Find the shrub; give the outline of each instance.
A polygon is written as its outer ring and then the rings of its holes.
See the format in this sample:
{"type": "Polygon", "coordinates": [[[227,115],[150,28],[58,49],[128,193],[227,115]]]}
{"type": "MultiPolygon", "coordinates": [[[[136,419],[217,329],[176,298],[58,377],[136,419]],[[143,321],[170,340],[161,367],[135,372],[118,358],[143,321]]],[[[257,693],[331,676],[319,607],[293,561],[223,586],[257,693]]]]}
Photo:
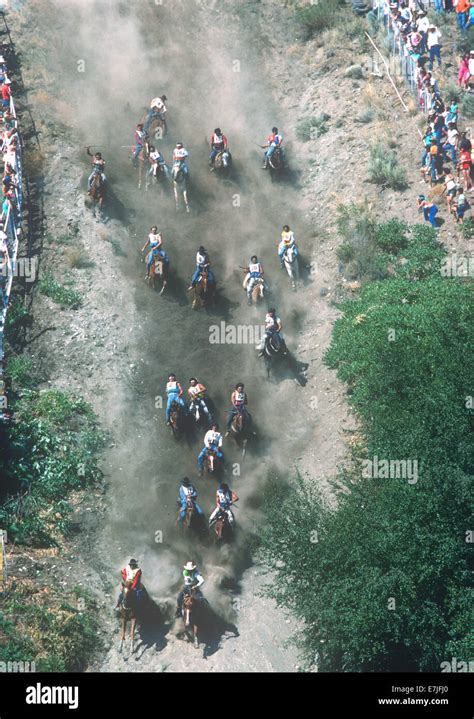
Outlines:
{"type": "Polygon", "coordinates": [[[299,121],[296,128],[296,134],[298,139],[305,142],[307,141],[316,139],[323,134],[327,132],[327,123],[330,118],[330,116],[324,113],[316,117],[305,118],[305,119],[299,121]]]}
{"type": "Polygon", "coordinates": [[[34,385],[35,381],[32,376],[32,362],[30,358],[25,356],[13,356],[8,359],[6,371],[6,375],[15,383],[24,387],[30,387],[34,385]]]}
{"type": "Polygon", "coordinates": [[[94,263],[90,259],[86,252],[77,246],[70,248],[66,251],[66,258],[68,263],[71,268],[83,269],[91,267],[94,263]]]}
{"type": "Polygon", "coordinates": [[[465,117],[470,118],[474,118],[474,96],[471,94],[465,93],[461,105],[461,112],[465,117]]]}
{"type": "Polygon", "coordinates": [[[375,111],[371,108],[367,108],[357,117],[355,118],[356,122],[358,122],[362,124],[368,124],[374,120],[375,116],[375,111]]]}
{"type": "Polygon", "coordinates": [[[303,39],[309,39],[315,35],[333,27],[340,21],[340,9],[344,4],[344,0],[320,0],[317,4],[302,8],[296,9],[296,19],[302,31],[303,39]]]}
{"type": "Polygon", "coordinates": [[[445,87],[444,92],[444,97],[447,105],[454,103],[459,103],[461,100],[464,94],[460,88],[460,87],[452,83],[450,83],[445,87]]]}
{"type": "Polygon", "coordinates": [[[81,295],[76,291],[61,284],[55,279],[51,273],[46,273],[44,277],[39,281],[38,286],[40,292],[51,299],[62,307],[78,308],[81,304],[81,295]]]}
{"type": "Polygon", "coordinates": [[[463,238],[469,240],[474,238],[474,218],[472,217],[467,218],[460,227],[463,238]]]}
{"type": "Polygon", "coordinates": [[[12,409],[20,421],[6,428],[0,437],[2,444],[0,458],[0,474],[2,478],[3,501],[0,505],[0,526],[6,528],[17,543],[39,546],[54,546],[56,535],[67,533],[70,508],[67,501],[67,492],[77,490],[101,478],[96,459],[96,453],[103,441],[103,435],[99,432],[94,415],[89,405],[80,398],[54,389],[48,391],[23,390],[21,397],[12,401],[12,409]]]}
{"type": "Polygon", "coordinates": [[[407,235],[408,227],[406,223],[395,219],[392,219],[377,226],[374,237],[376,245],[382,250],[391,254],[396,254],[403,248],[407,246],[408,242],[407,235]]]}
{"type": "Polygon", "coordinates": [[[369,180],[374,183],[397,190],[403,190],[407,188],[408,184],[405,170],[400,166],[395,152],[382,143],[378,143],[371,148],[369,164],[369,180]]]}

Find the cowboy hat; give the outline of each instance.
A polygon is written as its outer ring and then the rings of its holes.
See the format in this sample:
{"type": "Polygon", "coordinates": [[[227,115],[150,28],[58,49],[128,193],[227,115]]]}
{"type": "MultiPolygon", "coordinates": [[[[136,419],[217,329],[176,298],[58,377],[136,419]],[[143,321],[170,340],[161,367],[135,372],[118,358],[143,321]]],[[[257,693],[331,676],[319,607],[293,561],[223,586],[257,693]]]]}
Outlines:
{"type": "Polygon", "coordinates": [[[184,565],[184,569],[190,571],[192,571],[196,569],[196,565],[191,561],[189,561],[184,565]]]}

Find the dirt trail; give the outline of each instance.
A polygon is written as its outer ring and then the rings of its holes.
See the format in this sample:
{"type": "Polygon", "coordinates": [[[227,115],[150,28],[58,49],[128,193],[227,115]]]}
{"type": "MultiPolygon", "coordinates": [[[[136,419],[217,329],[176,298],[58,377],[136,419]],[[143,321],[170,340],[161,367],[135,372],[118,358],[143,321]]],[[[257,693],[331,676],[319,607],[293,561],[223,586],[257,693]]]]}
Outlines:
{"type": "MultiPolygon", "coordinates": [[[[297,466],[320,482],[332,474],[343,451],[339,428],[346,415],[338,386],[320,362],[336,312],[321,291],[332,279],[332,270],[320,269],[297,294],[291,293],[286,276],[281,273],[276,252],[281,224],[290,223],[308,262],[319,256],[320,238],[309,225],[298,171],[290,183],[274,185],[260,168],[261,154],[252,142],[261,142],[275,121],[283,130],[292,122],[291,109],[275,99],[272,83],[277,80],[265,64],[271,56],[265,35],[271,3],[173,1],[172,5],[139,4],[136,9],[120,2],[61,2],[61,15],[50,1],[35,0],[37,22],[45,31],[44,67],[49,67],[51,92],[62,96],[52,128],[45,108],[44,126],[57,133],[47,161],[51,196],[47,203],[50,231],[64,227],[67,218],[78,231],[77,238],[95,260],[95,267],[76,279],[88,300],[70,325],[67,316],[56,317],[59,338],[37,343],[37,361],[57,384],[84,392],[113,436],[103,464],[108,480],[107,508],[98,545],[85,538],[76,562],[89,574],[93,590],[104,599],[105,635],[113,636],[111,610],[119,568],[132,556],[138,556],[148,591],[164,610],[167,623],[180,582],[180,566],[192,556],[206,577],[205,595],[221,619],[238,626],[239,637],[223,631],[205,657],[174,639],[169,623],[143,636],[136,656],[126,662],[113,646],[96,670],[295,671],[297,653],[283,645],[294,625],[272,603],[256,596],[262,580],[260,567],[251,567],[249,541],[259,519],[260,493],[270,471],[286,478],[297,466]],[[231,390],[237,380],[245,381],[259,438],[241,465],[239,454],[229,441],[225,446],[227,461],[237,474],[229,480],[241,498],[237,513],[238,531],[236,543],[220,552],[180,536],[175,527],[178,482],[186,473],[196,483],[204,511],[212,509],[215,481],[196,477],[196,459],[203,437],[176,444],[163,422],[164,409],[156,406],[170,370],[184,383],[195,374],[208,386],[222,425],[231,390]],[[225,323],[261,325],[264,309],[256,312],[246,306],[239,269],[255,251],[263,262],[272,291],[271,300],[282,316],[288,345],[301,360],[310,362],[308,387],[304,390],[288,378],[276,384],[267,383],[252,345],[209,344],[210,326],[225,323]],[[175,141],[182,140],[190,153],[192,212],[176,214],[172,197],[139,190],[126,151],[119,146],[131,144],[135,127],[149,98],[164,92],[168,97],[170,133],[161,146],[168,161],[175,141]],[[112,196],[108,225],[99,227],[83,211],[75,148],[78,135],[83,143],[103,145],[112,196]],[[169,295],[159,298],[143,282],[144,269],[136,252],[154,222],[162,229],[176,279],[169,295]],[[221,290],[217,308],[193,313],[185,290],[199,243],[208,247],[221,290]],[[219,124],[229,137],[236,171],[231,182],[221,182],[208,172],[206,137],[219,124]],[[57,42],[52,50],[48,45],[47,22],[55,21],[57,42]],[[125,258],[114,256],[109,241],[119,243],[125,258]],[[61,122],[74,132],[73,138],[58,130],[61,122]]],[[[291,141],[287,149],[294,168],[296,164],[291,141]]]]}

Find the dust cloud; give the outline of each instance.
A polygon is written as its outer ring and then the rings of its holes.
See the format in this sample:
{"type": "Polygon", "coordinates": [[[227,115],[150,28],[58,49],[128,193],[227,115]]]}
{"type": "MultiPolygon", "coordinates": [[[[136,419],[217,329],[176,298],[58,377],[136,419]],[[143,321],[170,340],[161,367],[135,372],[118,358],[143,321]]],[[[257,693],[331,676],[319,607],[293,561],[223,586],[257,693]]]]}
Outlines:
{"type": "MultiPolygon", "coordinates": [[[[269,475],[292,476],[297,456],[303,451],[312,430],[308,396],[292,379],[270,384],[252,345],[209,345],[209,327],[221,323],[262,325],[266,308],[247,308],[240,269],[256,253],[263,263],[272,293],[269,300],[282,318],[288,346],[298,356],[298,335],[307,311],[303,293],[291,294],[287,276],[281,272],[276,251],[282,224],[293,226],[302,251],[309,255],[309,230],[300,214],[297,184],[271,184],[268,174],[261,171],[262,152],[258,147],[275,123],[286,133],[266,79],[264,50],[259,45],[258,28],[250,26],[247,34],[240,26],[222,22],[223,15],[191,0],[125,3],[108,0],[54,0],[58,23],[58,44],[53,54],[63,91],[74,113],[74,127],[84,142],[103,153],[111,191],[110,214],[127,224],[130,240],[125,259],[116,258],[123,274],[121,281],[130,283],[143,323],[132,333],[141,362],[134,382],[123,402],[113,402],[113,423],[120,441],[108,454],[110,507],[99,552],[109,560],[111,576],[133,555],[143,568],[144,582],[153,598],[170,599],[179,589],[182,563],[193,557],[206,577],[205,594],[214,607],[228,617],[234,616],[227,589],[238,594],[238,581],[250,561],[248,544],[258,522],[261,493],[269,475]],[[187,474],[199,490],[199,501],[207,516],[214,504],[215,479],[197,478],[196,463],[203,437],[175,442],[164,423],[164,409],[156,408],[156,397],[163,393],[168,371],[174,371],[183,385],[195,375],[208,387],[222,428],[234,383],[244,381],[259,439],[249,448],[244,462],[229,438],[224,446],[229,472],[225,479],[242,499],[236,509],[237,541],[220,551],[179,533],[175,526],[177,493],[180,479],[187,474]],[[191,214],[176,213],[172,197],[139,190],[126,145],[132,145],[135,126],[141,120],[152,96],[167,94],[169,133],[159,145],[168,163],[175,141],[182,141],[189,152],[191,214]],[[149,227],[156,223],[163,232],[175,280],[168,296],[153,295],[143,282],[144,268],[135,251],[142,245],[149,227]],[[194,267],[195,251],[201,243],[208,249],[218,281],[220,299],[215,308],[193,312],[185,290],[194,267]],[[236,169],[231,181],[221,181],[209,173],[207,139],[217,125],[227,134],[236,169]],[[241,475],[232,476],[232,467],[240,465],[241,475]]],[[[84,149],[78,149],[86,178],[88,167],[84,149]]],[[[286,146],[291,164],[291,142],[286,146]]]]}

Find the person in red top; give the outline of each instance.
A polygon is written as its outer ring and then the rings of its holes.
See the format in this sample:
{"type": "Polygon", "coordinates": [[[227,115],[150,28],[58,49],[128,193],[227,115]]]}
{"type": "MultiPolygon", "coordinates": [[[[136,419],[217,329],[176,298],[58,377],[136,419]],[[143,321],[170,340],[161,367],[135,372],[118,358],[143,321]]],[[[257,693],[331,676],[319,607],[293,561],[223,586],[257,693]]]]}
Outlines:
{"type": "Polygon", "coordinates": [[[466,191],[472,188],[472,184],[470,175],[471,171],[472,163],[471,150],[463,149],[460,156],[460,161],[457,166],[458,172],[458,178],[460,171],[462,171],[464,182],[464,187],[465,191],[466,191]]]}
{"type": "Polygon", "coordinates": [[[10,107],[10,99],[11,95],[10,86],[11,83],[8,79],[4,81],[2,87],[1,85],[2,106],[6,109],[10,107]]]}
{"type": "MultiPolygon", "coordinates": [[[[122,582],[122,587],[128,582],[132,582],[131,588],[136,594],[137,599],[141,599],[142,587],[141,582],[142,572],[138,565],[137,560],[132,558],[127,566],[121,570],[122,582]]],[[[123,593],[121,592],[118,598],[116,608],[120,607],[123,597],[123,593]]]]}

